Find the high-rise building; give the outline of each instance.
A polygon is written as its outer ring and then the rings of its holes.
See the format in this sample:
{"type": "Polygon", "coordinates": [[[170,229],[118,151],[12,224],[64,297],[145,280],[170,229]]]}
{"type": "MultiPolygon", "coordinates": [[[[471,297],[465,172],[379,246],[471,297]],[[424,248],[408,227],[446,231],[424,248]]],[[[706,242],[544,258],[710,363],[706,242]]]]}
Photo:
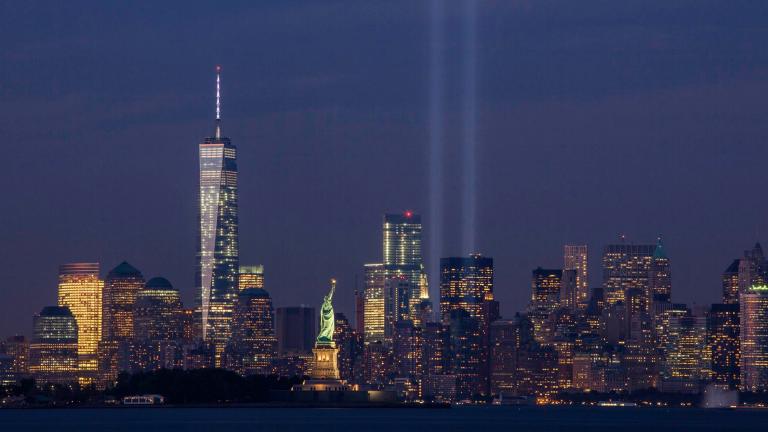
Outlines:
{"type": "Polygon", "coordinates": [[[625,291],[632,288],[639,288],[650,299],[650,288],[649,277],[656,245],[635,245],[621,243],[623,244],[613,244],[605,246],[602,259],[603,271],[603,284],[605,300],[608,305],[612,305],[625,299],[625,291]]]}
{"type": "Polygon", "coordinates": [[[77,322],[78,332],[78,353],[79,359],[80,381],[85,384],[91,382],[95,379],[98,368],[98,345],[102,335],[102,294],[104,283],[99,277],[99,263],[72,263],[61,265],[59,269],[58,286],[58,305],[68,307],[77,322]]]}
{"type": "Polygon", "coordinates": [[[263,265],[255,265],[251,266],[240,266],[239,270],[238,285],[238,292],[248,288],[264,288],[264,269],[263,265]]]}
{"type": "Polygon", "coordinates": [[[426,276],[423,269],[422,246],[422,230],[421,217],[411,211],[406,211],[401,214],[385,214],[383,224],[383,262],[386,279],[401,276],[405,276],[410,283],[410,290],[408,294],[410,309],[415,310],[415,306],[424,296],[428,296],[428,290],[426,286],[426,276]]]}
{"type": "Polygon", "coordinates": [[[221,68],[217,65],[216,74],[216,115],[214,136],[206,138],[199,146],[200,189],[199,194],[199,240],[197,256],[196,284],[198,293],[202,335],[203,340],[213,342],[216,352],[216,364],[221,365],[221,354],[230,336],[230,327],[233,305],[236,296],[239,266],[237,157],[236,148],[226,136],[222,136],[220,106],[220,76],[221,68]]]}
{"type": "Polygon", "coordinates": [[[278,351],[280,355],[293,354],[299,355],[310,354],[315,343],[317,318],[316,319],[315,308],[306,306],[296,306],[294,307],[281,307],[276,309],[276,334],[278,342],[278,351]]]}
{"type": "Polygon", "coordinates": [[[671,299],[671,293],[672,289],[670,260],[667,256],[661,237],[659,237],[658,241],[653,253],[650,268],[649,281],[649,287],[647,301],[648,311],[652,307],[652,303],[659,300],[664,301],[671,299]]]}
{"type": "Polygon", "coordinates": [[[666,339],[665,355],[663,363],[661,389],[666,392],[691,393],[699,393],[702,389],[702,385],[710,379],[711,373],[710,357],[711,353],[707,344],[707,327],[706,318],[689,313],[683,316],[677,315],[670,315],[666,339]]]}
{"type": "Polygon", "coordinates": [[[735,259],[725,270],[722,275],[722,302],[725,304],[738,304],[739,296],[739,275],[740,259],[735,259]]]}
{"type": "Polygon", "coordinates": [[[739,302],[740,310],[740,383],[742,391],[758,392],[768,390],[768,285],[756,285],[741,293],[739,302]]]}
{"type": "Polygon", "coordinates": [[[461,399],[470,399],[480,395],[486,395],[488,390],[487,376],[484,372],[484,366],[486,362],[483,340],[481,321],[463,309],[451,310],[448,316],[448,322],[450,338],[450,370],[456,377],[456,385],[457,397],[461,399]]]}
{"type": "Polygon", "coordinates": [[[337,357],[340,379],[350,382],[362,382],[363,373],[362,369],[363,355],[363,342],[362,335],[353,329],[345,315],[343,313],[335,312],[334,340],[339,350],[337,357]]]}
{"type": "Polygon", "coordinates": [[[765,285],[767,281],[766,274],[768,270],[768,266],[760,243],[756,243],[754,247],[750,250],[745,250],[743,258],[739,260],[738,279],[739,277],[739,293],[750,291],[752,286],[760,286],[765,285]]]}
{"type": "Polygon", "coordinates": [[[411,317],[410,296],[412,292],[412,284],[404,275],[387,278],[384,282],[384,293],[385,305],[384,303],[385,325],[384,340],[388,346],[390,345],[395,332],[395,328],[398,322],[404,320],[408,320],[412,322],[409,318],[411,317]]]}
{"type": "Polygon", "coordinates": [[[553,311],[558,308],[560,302],[561,284],[563,273],[561,269],[543,269],[540,267],[532,271],[531,286],[531,299],[529,307],[529,314],[534,326],[536,339],[542,342],[544,334],[543,327],[546,320],[553,311]]]}
{"type": "Polygon", "coordinates": [[[385,341],[385,329],[386,325],[385,308],[385,284],[386,276],[383,264],[365,264],[364,267],[364,339],[366,343],[381,342],[385,341]]]}
{"type": "Polygon", "coordinates": [[[178,290],[172,286],[168,280],[162,277],[156,277],[147,281],[144,288],[137,293],[134,309],[134,321],[133,370],[153,370],[163,368],[181,367],[182,363],[181,351],[183,307],[178,290]]]}
{"type": "Polygon", "coordinates": [[[78,381],[79,372],[78,349],[78,325],[76,319],[67,307],[55,306],[48,306],[33,317],[33,336],[30,346],[29,371],[33,378],[39,383],[71,384],[78,381]]]}
{"type": "Polygon", "coordinates": [[[275,326],[274,311],[271,298],[266,290],[252,287],[241,290],[235,303],[232,324],[232,336],[226,349],[227,367],[243,375],[266,375],[270,373],[271,362],[277,357],[277,340],[275,334],[275,326]]]}
{"type": "Polygon", "coordinates": [[[423,370],[422,351],[422,329],[414,325],[412,321],[408,320],[401,320],[396,323],[393,338],[393,353],[395,377],[410,379],[415,381],[421,378],[423,370]]]}
{"type": "Polygon", "coordinates": [[[728,304],[713,304],[708,315],[708,343],[711,349],[712,369],[712,381],[716,384],[729,389],[738,389],[740,375],[739,368],[739,306],[736,302],[728,304]]]}
{"type": "Polygon", "coordinates": [[[7,372],[9,373],[8,377],[14,383],[18,382],[23,378],[27,376],[29,371],[29,352],[30,344],[28,339],[21,335],[9,336],[5,341],[0,342],[0,355],[4,355],[8,357],[9,361],[7,372]]]}
{"type": "Polygon", "coordinates": [[[130,340],[133,336],[133,308],[137,293],[144,287],[145,281],[141,272],[127,262],[124,261],[109,272],[104,281],[102,308],[102,341],[117,341],[130,340]]]}
{"type": "Polygon", "coordinates": [[[354,296],[355,294],[355,329],[358,334],[363,335],[365,332],[365,300],[364,293],[355,288],[354,296]]]}
{"type": "Polygon", "coordinates": [[[588,250],[587,245],[564,245],[564,262],[563,271],[576,270],[575,281],[575,288],[576,306],[583,309],[587,306],[589,294],[588,269],[588,250]]]}
{"type": "Polygon", "coordinates": [[[440,312],[443,324],[448,324],[451,312],[460,309],[467,311],[471,317],[480,319],[484,323],[483,311],[485,302],[493,300],[493,259],[477,254],[466,257],[450,257],[441,259],[440,304],[440,312]]]}

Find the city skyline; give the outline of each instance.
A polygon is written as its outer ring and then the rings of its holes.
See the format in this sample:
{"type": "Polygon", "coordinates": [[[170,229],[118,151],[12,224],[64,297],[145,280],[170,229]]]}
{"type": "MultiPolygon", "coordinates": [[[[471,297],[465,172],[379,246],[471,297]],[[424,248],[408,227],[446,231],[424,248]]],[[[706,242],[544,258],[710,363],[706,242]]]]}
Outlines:
{"type": "MultiPolygon", "coordinates": [[[[88,21],[80,31],[64,23],[58,32],[74,35],[60,42],[84,59],[76,63],[53,56],[46,63],[64,68],[56,104],[48,104],[28,87],[51,78],[23,57],[7,62],[10,86],[0,126],[11,135],[2,143],[4,152],[35,162],[26,167],[33,175],[11,168],[2,180],[28,179],[36,193],[27,196],[11,190],[0,258],[12,273],[0,289],[5,305],[0,332],[31,334],[30,317],[44,305],[56,305],[56,267],[67,262],[99,261],[103,272],[127,260],[149,277],[164,276],[181,292],[185,305],[194,305],[195,143],[210,133],[211,104],[210,67],[221,62],[227,69],[227,131],[238,145],[241,172],[243,262],[265,264],[265,286],[277,306],[292,306],[323,290],[328,276],[339,278],[338,309],[353,317],[355,275],[362,289],[362,263],[380,260],[380,233],[375,227],[383,214],[409,209],[423,216],[425,246],[431,229],[426,182],[426,66],[428,9],[420,6],[378,6],[383,12],[411,17],[399,26],[421,43],[409,50],[400,38],[393,40],[418,71],[413,79],[399,73],[386,82],[391,95],[371,89],[358,98],[340,92],[336,70],[320,58],[317,72],[294,67],[272,47],[258,46],[276,64],[248,62],[240,52],[212,49],[234,45],[231,32],[203,43],[201,52],[175,64],[156,64],[131,79],[119,70],[122,64],[101,45],[84,45],[77,37],[95,29],[88,21]],[[136,93],[132,97],[110,86],[113,79],[136,93]],[[300,94],[309,92],[297,101],[311,108],[299,109],[286,97],[300,94]],[[89,122],[75,121],[64,111],[82,112],[89,122]],[[292,274],[297,262],[312,263],[305,271],[292,274]],[[353,114],[367,99],[375,106],[353,114]],[[30,114],[39,110],[47,119],[41,122],[30,114]],[[339,154],[351,155],[346,161],[336,162],[339,154]],[[306,219],[312,209],[318,212],[315,220],[306,219]],[[69,100],[79,90],[88,96],[69,100]],[[290,72],[285,80],[279,79],[280,70],[290,72]],[[110,62],[95,61],[103,53],[110,62]],[[28,141],[22,149],[9,145],[28,141]],[[175,86],[168,77],[182,77],[175,86]]],[[[766,232],[764,204],[758,202],[740,210],[736,219],[722,209],[735,189],[759,172],[764,126],[752,123],[764,103],[745,94],[762,88],[763,53],[739,42],[753,31],[737,26],[720,26],[723,53],[737,45],[736,59],[707,60],[701,45],[691,44],[691,58],[675,68],[665,66],[669,50],[690,40],[673,32],[677,25],[654,16],[649,18],[669,39],[658,42],[652,35],[635,35],[639,43],[659,42],[657,51],[636,48],[634,57],[618,59],[628,76],[603,87],[577,74],[583,63],[558,59],[577,72],[573,87],[559,74],[544,75],[542,85],[561,89],[559,102],[547,103],[550,92],[507,82],[535,82],[525,69],[503,79],[490,71],[515,69],[491,57],[493,38],[507,34],[490,15],[521,13],[535,19],[548,12],[545,7],[524,11],[479,7],[478,74],[483,79],[477,101],[484,115],[478,117],[480,169],[477,252],[494,258],[497,272],[494,293],[506,318],[526,307],[531,269],[560,267],[564,243],[589,245],[590,286],[600,286],[600,251],[623,233],[635,244],[650,244],[662,232],[672,263],[674,302],[718,302],[723,269],[766,232]],[[647,181],[625,179],[631,200],[607,185],[624,170],[650,167],[647,181]],[[538,117],[575,133],[560,135],[522,124],[538,117]],[[641,58],[657,67],[645,82],[628,69],[641,58]],[[734,121],[706,126],[699,103],[734,121]],[[692,132],[699,138],[716,129],[714,137],[696,144],[703,155],[688,154],[693,145],[683,137],[692,132]],[[510,110],[523,118],[512,128],[503,128],[497,117],[510,110]],[[694,66],[706,61],[720,81],[693,73],[694,66]],[[591,118],[602,115],[627,127],[636,137],[591,118]],[[542,171],[530,171],[520,165],[527,159],[538,163],[542,171]],[[658,106],[680,95],[690,97],[686,103],[658,106]],[[588,127],[605,133],[594,146],[588,127]],[[644,122],[625,122],[624,116],[642,113],[644,122]],[[577,170],[563,177],[554,174],[572,164],[577,170]],[[657,136],[637,133],[652,123],[657,136]],[[666,116],[677,115],[683,125],[667,123],[666,116]],[[594,91],[594,96],[580,97],[581,86],[594,91]],[[641,190],[662,188],[666,192],[649,195],[641,190]],[[633,150],[639,143],[649,147],[647,153],[633,150]],[[624,84],[630,89],[618,92],[610,86],[624,84]],[[547,193],[562,201],[553,205],[547,193]],[[586,119],[588,128],[573,125],[586,119]],[[505,153],[502,145],[518,149],[505,153]],[[590,113],[579,117],[578,108],[590,113]]],[[[446,106],[445,151],[453,149],[451,120],[463,110],[453,90],[462,70],[453,64],[460,51],[450,37],[445,42],[446,106]]],[[[462,256],[460,223],[452,219],[458,204],[445,197],[443,251],[437,258],[425,247],[425,262],[438,262],[441,257],[462,256]]],[[[356,90],[365,89],[381,75],[358,65],[350,85],[356,90]]],[[[356,45],[345,41],[349,28],[329,40],[359,50],[377,42],[379,33],[366,34],[356,45]]],[[[561,40],[552,35],[528,61],[540,66],[561,40]]],[[[140,53],[135,41],[127,45],[140,64],[150,64],[159,51],[140,53]]],[[[373,62],[391,73],[400,57],[383,54],[373,62]]],[[[21,30],[16,38],[24,49],[42,41],[21,30]]],[[[447,7],[445,26],[461,30],[456,11],[447,7]]],[[[93,13],[110,21],[116,11],[98,6],[93,13]]],[[[747,28],[750,14],[743,10],[732,13],[747,28]]],[[[609,17],[633,11],[627,6],[603,13],[609,17]]],[[[126,29],[119,25],[108,35],[120,41],[126,29]]],[[[446,176],[444,187],[449,191],[460,176],[446,176]]],[[[189,13],[199,17],[208,9],[193,6],[189,13]]],[[[148,26],[157,32],[164,18],[159,17],[148,26]]],[[[578,24],[590,16],[577,13],[571,19],[578,24]]],[[[278,6],[268,6],[273,15],[287,13],[278,6]]],[[[243,21],[232,20],[238,31],[245,31],[243,21]]],[[[31,56],[46,54],[44,42],[31,56]]],[[[578,49],[597,46],[589,38],[578,49]]],[[[461,169],[448,157],[446,168],[461,169]]],[[[218,12],[232,19],[233,12],[225,8],[218,12]]],[[[3,51],[4,61],[19,52],[3,51]]],[[[716,22],[713,11],[701,19],[716,22]]],[[[297,40],[287,39],[288,47],[299,47],[297,40]]],[[[277,34],[299,30],[289,26],[277,34]]]]}

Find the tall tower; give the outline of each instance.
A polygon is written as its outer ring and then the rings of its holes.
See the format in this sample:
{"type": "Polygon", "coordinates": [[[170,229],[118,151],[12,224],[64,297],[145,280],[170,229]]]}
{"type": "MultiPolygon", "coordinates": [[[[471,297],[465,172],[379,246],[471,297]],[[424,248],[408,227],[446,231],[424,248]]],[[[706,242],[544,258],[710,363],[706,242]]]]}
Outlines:
{"type": "Polygon", "coordinates": [[[428,297],[428,289],[424,275],[422,252],[422,230],[421,217],[408,210],[400,214],[385,214],[383,224],[383,262],[386,279],[405,276],[410,286],[408,294],[409,302],[409,313],[415,314],[418,305],[422,299],[428,297]]]}
{"type": "Polygon", "coordinates": [[[80,381],[85,384],[91,383],[95,379],[98,367],[97,354],[98,345],[102,335],[102,301],[103,281],[99,279],[99,263],[71,263],[62,265],[59,269],[58,298],[58,305],[69,308],[76,321],[78,330],[77,346],[78,356],[78,365],[80,372],[80,381]]]}
{"type": "Polygon", "coordinates": [[[216,353],[216,365],[221,367],[221,354],[230,336],[230,325],[234,301],[237,291],[239,263],[237,174],[236,147],[232,145],[230,139],[222,135],[220,101],[221,66],[216,66],[216,115],[214,136],[206,138],[199,146],[200,179],[199,184],[199,239],[197,257],[196,286],[198,291],[202,336],[204,340],[214,344],[216,353]]]}
{"type": "Polygon", "coordinates": [[[572,306],[581,308],[585,308],[588,303],[589,292],[588,283],[588,250],[587,245],[564,245],[564,263],[563,270],[576,270],[575,290],[576,304],[572,306]]]}
{"type": "Polygon", "coordinates": [[[739,302],[740,308],[740,385],[742,391],[757,392],[768,390],[768,286],[762,285],[755,285],[741,293],[739,302]]]}

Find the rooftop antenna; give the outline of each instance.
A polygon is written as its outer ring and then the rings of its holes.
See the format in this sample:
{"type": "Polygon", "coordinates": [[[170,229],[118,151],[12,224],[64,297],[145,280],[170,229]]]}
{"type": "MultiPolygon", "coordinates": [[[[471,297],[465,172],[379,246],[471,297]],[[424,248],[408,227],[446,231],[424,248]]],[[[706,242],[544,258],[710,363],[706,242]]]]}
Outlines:
{"type": "Polygon", "coordinates": [[[220,91],[221,75],[222,68],[221,65],[216,65],[216,111],[215,134],[215,138],[220,140],[221,136],[221,95],[220,91]]]}

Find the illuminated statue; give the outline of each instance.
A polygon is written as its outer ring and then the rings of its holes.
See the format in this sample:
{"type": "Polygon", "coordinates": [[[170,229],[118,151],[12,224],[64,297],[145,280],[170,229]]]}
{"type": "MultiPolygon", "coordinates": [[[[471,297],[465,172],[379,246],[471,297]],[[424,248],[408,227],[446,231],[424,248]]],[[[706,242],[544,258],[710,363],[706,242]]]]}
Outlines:
{"type": "Polygon", "coordinates": [[[321,317],[320,326],[320,330],[316,340],[318,344],[324,344],[333,345],[333,338],[335,327],[335,320],[334,311],[332,303],[332,300],[336,284],[336,279],[331,279],[331,288],[328,294],[324,298],[320,313],[321,317]]]}

